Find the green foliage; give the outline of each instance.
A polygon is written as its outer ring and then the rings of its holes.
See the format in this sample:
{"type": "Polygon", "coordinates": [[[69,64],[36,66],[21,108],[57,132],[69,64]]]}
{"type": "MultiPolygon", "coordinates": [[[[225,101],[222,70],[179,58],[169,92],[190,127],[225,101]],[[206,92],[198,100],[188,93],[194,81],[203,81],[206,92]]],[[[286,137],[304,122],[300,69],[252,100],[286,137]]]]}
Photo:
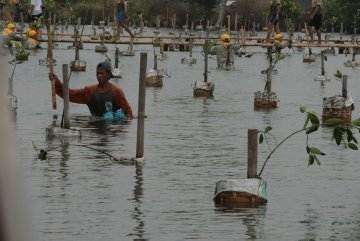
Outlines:
{"type": "Polygon", "coordinates": [[[15,53],[15,57],[16,61],[23,62],[23,61],[27,61],[30,54],[30,52],[26,51],[23,45],[19,42],[16,42],[14,41],[12,42],[15,47],[16,52],[15,53]]]}
{"type": "Polygon", "coordinates": [[[297,1],[293,0],[282,0],[282,11],[284,15],[286,26],[287,24],[287,30],[291,32],[295,30],[294,28],[295,24],[295,23],[299,21],[299,17],[301,14],[301,9],[297,1]]]}
{"type": "MultiPolygon", "coordinates": [[[[258,175],[260,177],[267,163],[270,159],[273,153],[282,145],[289,139],[293,136],[302,132],[305,132],[306,138],[306,150],[308,157],[307,162],[309,167],[315,164],[321,165],[319,157],[321,156],[325,156],[326,154],[316,147],[309,144],[310,135],[318,131],[320,127],[320,120],[316,113],[310,110],[303,106],[300,107],[300,112],[306,115],[304,125],[302,129],[293,132],[281,141],[270,153],[266,159],[263,165],[261,170],[258,175]]],[[[324,123],[325,127],[333,128],[332,140],[333,139],[337,145],[344,145],[344,147],[353,150],[359,150],[358,142],[354,135],[353,130],[356,129],[360,131],[360,119],[355,120],[350,124],[344,125],[342,121],[338,119],[330,119],[324,123]]],[[[273,129],[270,127],[266,127],[264,131],[259,131],[260,134],[259,139],[259,144],[263,143],[266,138],[266,135],[273,129]]]]}
{"type": "Polygon", "coordinates": [[[336,78],[341,79],[342,79],[343,74],[342,73],[341,71],[337,70],[335,74],[334,75],[336,78]]]}

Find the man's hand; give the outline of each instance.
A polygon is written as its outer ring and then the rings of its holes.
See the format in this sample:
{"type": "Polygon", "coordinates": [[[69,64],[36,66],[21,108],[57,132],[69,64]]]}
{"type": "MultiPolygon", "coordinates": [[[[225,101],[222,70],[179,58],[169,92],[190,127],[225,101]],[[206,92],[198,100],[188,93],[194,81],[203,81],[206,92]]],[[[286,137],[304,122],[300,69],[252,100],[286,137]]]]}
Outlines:
{"type": "Polygon", "coordinates": [[[49,73],[49,79],[50,81],[54,81],[55,82],[59,80],[57,76],[53,73],[49,73]]]}

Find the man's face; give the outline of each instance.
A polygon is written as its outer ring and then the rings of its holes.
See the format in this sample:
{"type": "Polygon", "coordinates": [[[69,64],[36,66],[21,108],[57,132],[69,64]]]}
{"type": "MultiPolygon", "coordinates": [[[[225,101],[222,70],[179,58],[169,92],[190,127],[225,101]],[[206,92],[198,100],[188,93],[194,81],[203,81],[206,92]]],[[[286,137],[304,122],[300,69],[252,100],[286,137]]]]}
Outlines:
{"type": "Polygon", "coordinates": [[[109,71],[107,71],[102,68],[97,68],[96,75],[97,75],[97,79],[99,83],[99,84],[103,84],[107,82],[110,78],[110,74],[107,72],[109,71]]]}

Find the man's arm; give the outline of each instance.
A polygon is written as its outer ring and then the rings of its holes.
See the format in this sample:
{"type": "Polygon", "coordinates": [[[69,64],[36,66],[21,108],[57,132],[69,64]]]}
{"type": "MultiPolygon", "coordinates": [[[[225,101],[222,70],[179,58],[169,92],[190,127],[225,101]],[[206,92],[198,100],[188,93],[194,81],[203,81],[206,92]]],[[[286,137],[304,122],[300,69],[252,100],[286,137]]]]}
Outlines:
{"type": "MultiPolygon", "coordinates": [[[[90,93],[87,88],[82,88],[84,89],[69,89],[69,94],[70,102],[76,103],[79,104],[87,104],[90,93]]],[[[63,98],[63,86],[61,82],[56,75],[52,74],[49,74],[49,76],[50,80],[55,81],[55,88],[56,94],[62,98],[63,98]]]]}
{"type": "Polygon", "coordinates": [[[116,88],[115,91],[115,100],[116,102],[124,112],[127,116],[129,119],[133,119],[133,115],[132,110],[126,98],[124,93],[120,88],[116,88]]]}

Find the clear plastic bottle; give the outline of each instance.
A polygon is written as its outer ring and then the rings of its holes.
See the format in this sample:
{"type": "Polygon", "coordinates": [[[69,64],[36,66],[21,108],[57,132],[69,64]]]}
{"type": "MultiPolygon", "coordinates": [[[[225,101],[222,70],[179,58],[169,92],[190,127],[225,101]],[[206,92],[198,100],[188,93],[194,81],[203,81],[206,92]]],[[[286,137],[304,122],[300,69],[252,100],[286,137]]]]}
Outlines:
{"type": "Polygon", "coordinates": [[[105,103],[105,107],[106,111],[103,116],[104,119],[108,121],[112,121],[114,118],[113,112],[112,109],[112,103],[108,101],[108,102],[105,103]]]}

